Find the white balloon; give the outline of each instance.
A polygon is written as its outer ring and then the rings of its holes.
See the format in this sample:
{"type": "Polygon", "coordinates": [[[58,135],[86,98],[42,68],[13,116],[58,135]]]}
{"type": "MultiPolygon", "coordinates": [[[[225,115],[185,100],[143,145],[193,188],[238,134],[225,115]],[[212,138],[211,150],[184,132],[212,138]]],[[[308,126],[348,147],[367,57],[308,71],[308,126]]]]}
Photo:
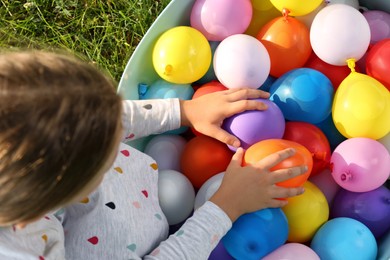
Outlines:
{"type": "Polygon", "coordinates": [[[224,39],[218,46],[214,54],[213,64],[216,77],[226,88],[251,88],[255,89],[260,87],[264,83],[268,76],[270,71],[270,58],[268,52],[264,46],[259,40],[252,36],[244,34],[235,34],[224,39]]]}
{"type": "Polygon", "coordinates": [[[160,206],[162,210],[168,221],[168,225],[174,225],[180,223],[185,220],[189,217],[193,209],[195,197],[195,192],[193,187],[191,183],[186,176],[181,173],[177,171],[171,170],[163,170],[159,172],[158,185],[158,193],[160,206]]]}
{"type": "Polygon", "coordinates": [[[344,4],[332,4],[322,9],[315,17],[311,26],[310,33],[310,40],[313,50],[319,58],[327,63],[338,66],[347,65],[347,59],[353,59],[358,60],[364,55],[368,48],[371,37],[369,24],[363,15],[359,11],[352,7],[344,4]]]}
{"type": "Polygon", "coordinates": [[[153,158],[156,162],[160,170],[164,170],[169,169],[173,170],[180,171],[180,160],[184,147],[187,143],[185,139],[181,136],[177,135],[157,135],[150,140],[145,147],[144,152],[153,158]]]}
{"type": "Polygon", "coordinates": [[[224,171],[213,176],[206,181],[201,187],[198,191],[195,198],[194,209],[195,210],[196,210],[200,207],[213,196],[220,186],[225,173],[224,171]]]}

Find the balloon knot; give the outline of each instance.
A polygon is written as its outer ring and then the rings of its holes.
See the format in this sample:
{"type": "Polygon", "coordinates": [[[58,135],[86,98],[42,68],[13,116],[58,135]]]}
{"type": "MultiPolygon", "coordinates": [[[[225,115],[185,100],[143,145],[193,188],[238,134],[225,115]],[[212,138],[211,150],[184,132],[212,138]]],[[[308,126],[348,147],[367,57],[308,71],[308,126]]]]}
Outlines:
{"type": "Polygon", "coordinates": [[[349,181],[352,177],[352,176],[349,172],[344,172],[346,173],[342,173],[340,176],[341,181],[349,181]]]}
{"type": "Polygon", "coordinates": [[[325,161],[327,153],[326,155],[326,152],[320,151],[322,152],[315,152],[313,155],[314,158],[318,160],[325,161]]]}
{"type": "Polygon", "coordinates": [[[145,95],[148,90],[149,86],[147,84],[143,83],[139,83],[138,85],[138,89],[139,95],[141,98],[145,96],[145,95]]]}
{"type": "Polygon", "coordinates": [[[282,11],[283,16],[285,21],[287,21],[287,19],[290,13],[290,10],[286,9],[288,8],[283,8],[282,11]]]}
{"type": "Polygon", "coordinates": [[[164,74],[166,75],[170,75],[173,69],[172,65],[166,65],[165,68],[164,74]]]}
{"type": "Polygon", "coordinates": [[[353,58],[351,58],[347,60],[347,64],[348,66],[351,70],[351,72],[355,72],[355,64],[356,60],[353,58]]]}

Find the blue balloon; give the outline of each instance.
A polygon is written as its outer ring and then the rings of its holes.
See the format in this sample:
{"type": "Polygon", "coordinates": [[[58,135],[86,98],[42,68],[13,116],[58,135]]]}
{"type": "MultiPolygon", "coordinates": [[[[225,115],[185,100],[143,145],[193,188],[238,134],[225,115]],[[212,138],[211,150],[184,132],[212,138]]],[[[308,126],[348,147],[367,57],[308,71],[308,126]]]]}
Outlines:
{"type": "Polygon", "coordinates": [[[269,208],[261,210],[255,212],[243,215],[234,222],[232,227],[222,239],[223,244],[230,255],[234,258],[240,260],[258,260],[278,248],[286,242],[288,235],[288,224],[287,219],[283,211],[279,208],[269,208]]]}
{"type": "Polygon", "coordinates": [[[378,254],[377,259],[380,260],[386,260],[390,259],[390,228],[385,235],[379,240],[378,254]]]}
{"type": "Polygon", "coordinates": [[[347,139],[347,138],[340,133],[336,127],[332,118],[332,117],[331,113],[325,120],[316,124],[315,125],[320,128],[327,138],[330,144],[331,150],[333,151],[339,144],[347,139]]]}
{"type": "Polygon", "coordinates": [[[274,82],[275,82],[276,78],[270,75],[269,75],[266,80],[258,89],[268,92],[269,92],[271,87],[274,82]]]}
{"type": "Polygon", "coordinates": [[[312,240],[310,247],[317,253],[321,260],[344,260],[348,259],[359,260],[376,259],[377,253],[377,244],[374,236],[370,230],[363,224],[355,219],[344,217],[340,217],[328,221],[317,231],[312,240]]]}
{"type": "Polygon", "coordinates": [[[292,121],[301,121],[316,124],[326,119],[331,112],[334,90],[331,81],[322,73],[316,70],[308,68],[299,68],[290,71],[284,74],[273,83],[270,89],[270,99],[277,104],[282,111],[286,119],[292,121]]]}

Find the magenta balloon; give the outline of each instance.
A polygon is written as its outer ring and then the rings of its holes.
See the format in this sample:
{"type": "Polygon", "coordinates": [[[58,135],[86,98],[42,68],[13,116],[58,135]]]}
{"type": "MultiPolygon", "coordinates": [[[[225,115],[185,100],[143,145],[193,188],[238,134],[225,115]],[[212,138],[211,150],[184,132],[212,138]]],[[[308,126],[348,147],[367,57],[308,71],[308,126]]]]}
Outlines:
{"type": "Polygon", "coordinates": [[[190,20],[191,26],[200,31],[209,41],[221,41],[230,35],[244,33],[249,26],[252,18],[252,5],[250,0],[196,0],[191,11],[190,20]]]}
{"type": "MultiPolygon", "coordinates": [[[[285,129],[285,120],[282,112],[274,102],[266,99],[255,99],[264,103],[269,107],[265,110],[249,110],[235,115],[225,119],[221,127],[228,132],[236,136],[240,140],[242,148],[246,149],[253,144],[266,139],[280,139],[283,137],[285,129]]],[[[230,147],[233,151],[234,148],[230,147]]]]}
{"type": "Polygon", "coordinates": [[[371,38],[370,42],[371,44],[375,44],[377,42],[386,38],[390,38],[390,14],[383,11],[377,10],[368,10],[363,13],[364,18],[365,17],[368,22],[370,28],[371,34],[371,38]]]}
{"type": "Polygon", "coordinates": [[[353,192],[342,189],[336,195],[331,211],[331,218],[342,217],[347,217],[355,219],[366,225],[371,231],[376,238],[381,237],[390,227],[390,190],[383,186],[382,186],[374,190],[366,192],[353,192]]]}
{"type": "Polygon", "coordinates": [[[300,260],[304,259],[305,260],[320,260],[319,256],[309,247],[303,244],[297,243],[286,243],[263,258],[261,259],[264,260],[300,260]]]}
{"type": "Polygon", "coordinates": [[[348,139],[339,144],[333,152],[331,157],[332,175],[335,181],[342,187],[347,190],[355,192],[364,192],[373,190],[384,184],[390,175],[390,155],[385,146],[379,142],[373,139],[361,137],[357,137],[348,139]]]}

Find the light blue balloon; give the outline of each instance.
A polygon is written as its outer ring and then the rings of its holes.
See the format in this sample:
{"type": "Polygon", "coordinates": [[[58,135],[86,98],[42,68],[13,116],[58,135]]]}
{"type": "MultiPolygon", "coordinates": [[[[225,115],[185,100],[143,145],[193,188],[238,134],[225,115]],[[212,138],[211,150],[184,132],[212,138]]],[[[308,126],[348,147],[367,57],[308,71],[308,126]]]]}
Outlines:
{"type": "Polygon", "coordinates": [[[389,260],[390,258],[390,228],[385,235],[379,240],[379,247],[377,260],[389,260]]]}
{"type": "Polygon", "coordinates": [[[185,100],[191,99],[194,93],[194,90],[190,84],[178,84],[172,83],[161,79],[154,82],[154,83],[149,86],[140,84],[139,91],[140,99],[144,100],[149,99],[160,99],[177,98],[185,100]]]}
{"type": "Polygon", "coordinates": [[[261,210],[255,212],[243,215],[234,222],[232,227],[222,239],[223,244],[230,255],[238,260],[258,260],[278,248],[286,242],[288,235],[288,224],[287,219],[283,211],[279,208],[269,208],[261,210]]]}
{"type": "Polygon", "coordinates": [[[270,100],[277,104],[282,111],[285,118],[291,121],[300,121],[315,124],[325,120],[331,112],[334,90],[331,81],[322,73],[316,70],[309,68],[299,68],[290,71],[284,74],[273,83],[270,89],[270,100]]]}
{"type": "Polygon", "coordinates": [[[325,223],[316,233],[313,238],[310,246],[318,255],[323,260],[365,260],[376,259],[377,253],[377,244],[374,236],[370,230],[363,224],[355,219],[344,217],[335,218],[325,223]]]}

